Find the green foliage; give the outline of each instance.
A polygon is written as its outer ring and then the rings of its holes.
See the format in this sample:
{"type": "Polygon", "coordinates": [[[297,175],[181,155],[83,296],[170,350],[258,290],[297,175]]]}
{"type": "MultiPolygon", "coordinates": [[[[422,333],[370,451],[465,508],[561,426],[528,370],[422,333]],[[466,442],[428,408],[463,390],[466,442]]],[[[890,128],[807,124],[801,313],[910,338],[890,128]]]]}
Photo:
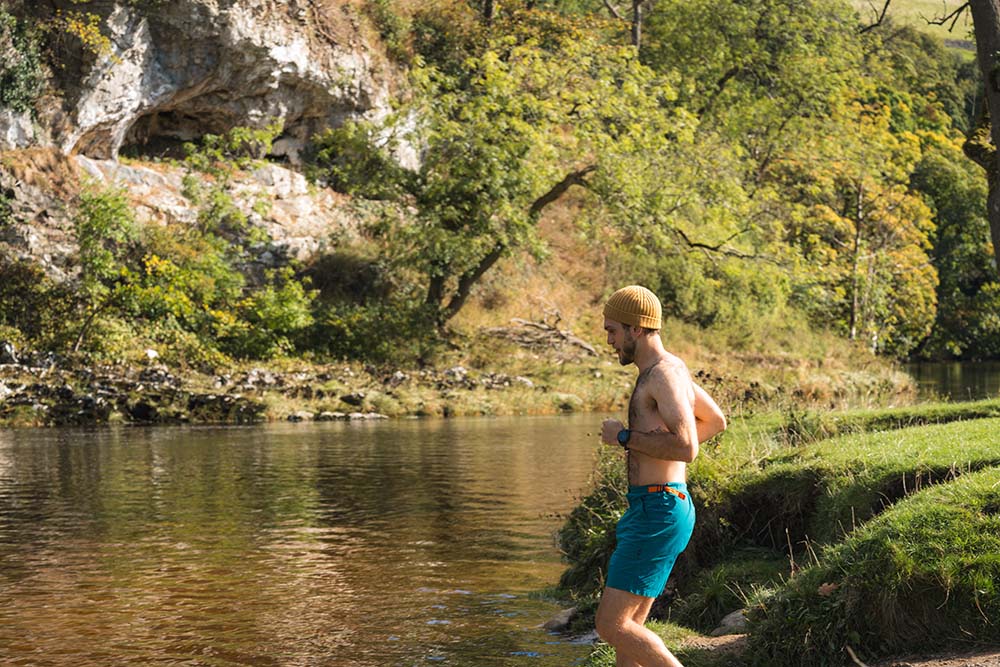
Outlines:
{"type": "Polygon", "coordinates": [[[137,234],[137,226],[130,202],[124,190],[112,186],[101,188],[87,183],[80,196],[76,213],[73,219],[74,236],[78,246],[77,260],[80,267],[77,291],[84,317],[74,349],[80,348],[97,316],[107,309],[125,307],[121,298],[127,293],[122,288],[129,271],[128,261],[131,248],[137,234]]]}
{"type": "Polygon", "coordinates": [[[111,283],[121,274],[129,243],[134,240],[137,231],[132,206],[124,190],[113,187],[100,189],[92,185],[86,187],[80,196],[78,210],[73,220],[75,237],[79,247],[79,260],[81,268],[81,282],[84,290],[96,296],[106,293],[111,283]]]}
{"type": "Polygon", "coordinates": [[[3,257],[0,261],[0,325],[17,330],[17,337],[23,337],[25,343],[42,348],[61,347],[61,343],[74,334],[68,330],[76,319],[73,315],[75,296],[71,285],[55,283],[41,266],[30,261],[3,257]]]}
{"type": "Polygon", "coordinates": [[[11,195],[7,192],[0,189],[0,229],[1,229],[15,222],[14,215],[11,204],[11,195]]]}
{"type": "Polygon", "coordinates": [[[449,75],[459,75],[466,59],[479,53],[486,42],[486,30],[476,11],[468,4],[437,0],[433,2],[422,3],[414,13],[412,21],[413,44],[416,54],[427,64],[449,75]]]}
{"type": "Polygon", "coordinates": [[[254,291],[239,304],[235,321],[223,323],[219,332],[223,349],[237,357],[250,358],[270,358],[290,353],[295,350],[295,339],[314,323],[311,305],[316,295],[307,289],[308,286],[297,280],[291,268],[287,267],[281,270],[269,272],[264,285],[254,291]]]}
{"type": "Polygon", "coordinates": [[[274,139],[280,135],[283,129],[283,121],[279,119],[262,128],[254,128],[242,126],[235,127],[221,135],[205,134],[199,143],[188,142],[184,144],[185,164],[189,169],[209,174],[215,177],[229,177],[235,169],[245,169],[253,165],[255,161],[262,159],[270,153],[274,139]]]}
{"type": "Polygon", "coordinates": [[[370,0],[364,4],[364,8],[375,24],[390,55],[396,59],[404,62],[408,60],[407,38],[410,31],[410,21],[395,8],[393,0],[370,0]]]}
{"type": "Polygon", "coordinates": [[[41,42],[37,31],[27,22],[19,20],[0,7],[0,106],[20,112],[32,111],[36,99],[44,88],[45,78],[40,49],[41,42]]]}
{"type": "Polygon", "coordinates": [[[917,165],[912,178],[913,186],[923,193],[934,210],[937,223],[931,258],[940,276],[937,315],[933,331],[920,351],[922,356],[932,358],[995,358],[1000,356],[1000,320],[997,316],[1000,290],[993,265],[993,250],[989,242],[989,226],[986,216],[987,184],[978,167],[965,159],[955,142],[939,141],[931,145],[917,165]]]}
{"type": "Polygon", "coordinates": [[[851,646],[865,661],[893,653],[937,649],[948,643],[966,641],[971,636],[984,643],[1000,639],[996,624],[991,621],[1000,611],[1000,557],[999,491],[996,484],[998,469],[991,468],[927,490],[897,504],[839,544],[821,552],[817,564],[803,571],[751,611],[750,653],[753,664],[819,666],[844,664],[845,646],[851,646]]]}
{"type": "Polygon", "coordinates": [[[398,198],[411,189],[412,174],[401,167],[392,154],[395,142],[391,136],[382,139],[371,125],[348,120],[340,127],[326,130],[314,138],[311,147],[310,172],[314,179],[321,179],[337,191],[375,200],[398,198]]]}
{"type": "Polygon", "coordinates": [[[376,363],[397,363],[424,357],[435,344],[433,320],[423,309],[404,299],[398,302],[391,300],[364,304],[339,302],[326,305],[320,308],[313,334],[314,348],[334,358],[362,359],[376,363]]]}

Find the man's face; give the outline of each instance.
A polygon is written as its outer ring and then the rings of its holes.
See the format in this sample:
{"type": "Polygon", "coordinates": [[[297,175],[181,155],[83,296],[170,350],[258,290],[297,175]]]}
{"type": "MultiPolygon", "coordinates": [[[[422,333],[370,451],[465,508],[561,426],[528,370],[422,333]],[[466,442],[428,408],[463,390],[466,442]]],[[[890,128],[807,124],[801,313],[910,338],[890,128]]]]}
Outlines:
{"type": "Polygon", "coordinates": [[[612,346],[618,355],[620,364],[624,366],[633,363],[635,358],[636,342],[631,332],[631,328],[626,326],[621,323],[605,318],[604,327],[607,334],[607,343],[612,346]]]}

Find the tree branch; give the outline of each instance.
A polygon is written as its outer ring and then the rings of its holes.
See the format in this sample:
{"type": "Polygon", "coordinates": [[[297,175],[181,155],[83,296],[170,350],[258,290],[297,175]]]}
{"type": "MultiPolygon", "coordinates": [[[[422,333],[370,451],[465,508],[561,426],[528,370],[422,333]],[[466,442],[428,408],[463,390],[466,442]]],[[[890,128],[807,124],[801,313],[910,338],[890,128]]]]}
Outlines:
{"type": "Polygon", "coordinates": [[[705,103],[698,111],[697,114],[700,117],[704,115],[707,110],[709,110],[724,89],[729,80],[741,72],[742,68],[737,65],[732,67],[727,71],[723,75],[716,83],[716,87],[709,99],[705,103]]]}
{"type": "Polygon", "coordinates": [[[604,5],[615,19],[624,20],[618,9],[608,0],[604,0],[604,5]]]}
{"type": "Polygon", "coordinates": [[[439,323],[443,324],[456,315],[464,305],[473,287],[479,280],[501,257],[506,249],[506,245],[498,242],[491,252],[482,259],[478,265],[460,277],[456,291],[449,300],[447,305],[441,310],[439,323]]]}
{"type": "Polygon", "coordinates": [[[742,259],[756,259],[757,255],[749,255],[733,249],[723,247],[726,243],[749,230],[746,229],[740,230],[735,233],[725,240],[716,245],[710,245],[705,243],[693,241],[690,238],[684,231],[676,227],[671,228],[683,241],[689,247],[695,249],[700,249],[742,259]]]}
{"type": "Polygon", "coordinates": [[[950,18],[952,22],[948,29],[950,33],[954,28],[958,20],[965,11],[970,9],[970,2],[966,2],[945,17],[934,19],[924,19],[930,25],[944,25],[950,18]]]}
{"type": "MultiPolygon", "coordinates": [[[[885,3],[881,11],[881,13],[877,14],[877,18],[875,22],[867,26],[862,27],[859,31],[861,35],[868,32],[881,25],[891,2],[891,0],[885,0],[885,3]]],[[[872,6],[873,10],[874,6],[872,6]]]]}
{"type": "Polygon", "coordinates": [[[545,207],[559,199],[568,189],[574,185],[586,186],[585,176],[591,173],[597,169],[597,165],[590,165],[578,171],[572,172],[559,182],[554,185],[550,190],[538,198],[531,206],[529,210],[529,215],[533,218],[537,218],[545,207]]]}

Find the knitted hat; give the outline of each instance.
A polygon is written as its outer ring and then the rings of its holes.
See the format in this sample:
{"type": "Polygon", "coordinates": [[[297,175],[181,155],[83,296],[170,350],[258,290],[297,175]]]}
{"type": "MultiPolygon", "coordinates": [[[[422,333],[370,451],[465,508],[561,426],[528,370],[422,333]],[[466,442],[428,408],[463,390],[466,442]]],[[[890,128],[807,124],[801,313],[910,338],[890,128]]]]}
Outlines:
{"type": "Polygon", "coordinates": [[[661,305],[654,293],[644,287],[636,285],[632,285],[620,289],[611,295],[604,307],[604,316],[612,320],[627,325],[657,330],[661,328],[662,312],[661,305]]]}

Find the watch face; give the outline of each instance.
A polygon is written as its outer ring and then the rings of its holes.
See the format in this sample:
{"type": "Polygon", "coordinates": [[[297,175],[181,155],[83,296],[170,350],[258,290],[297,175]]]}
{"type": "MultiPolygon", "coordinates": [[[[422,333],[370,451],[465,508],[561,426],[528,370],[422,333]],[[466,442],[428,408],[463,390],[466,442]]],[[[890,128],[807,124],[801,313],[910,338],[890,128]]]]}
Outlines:
{"type": "Polygon", "coordinates": [[[630,431],[627,429],[623,429],[618,432],[617,437],[619,443],[623,445],[627,443],[629,439],[630,435],[630,431]]]}

